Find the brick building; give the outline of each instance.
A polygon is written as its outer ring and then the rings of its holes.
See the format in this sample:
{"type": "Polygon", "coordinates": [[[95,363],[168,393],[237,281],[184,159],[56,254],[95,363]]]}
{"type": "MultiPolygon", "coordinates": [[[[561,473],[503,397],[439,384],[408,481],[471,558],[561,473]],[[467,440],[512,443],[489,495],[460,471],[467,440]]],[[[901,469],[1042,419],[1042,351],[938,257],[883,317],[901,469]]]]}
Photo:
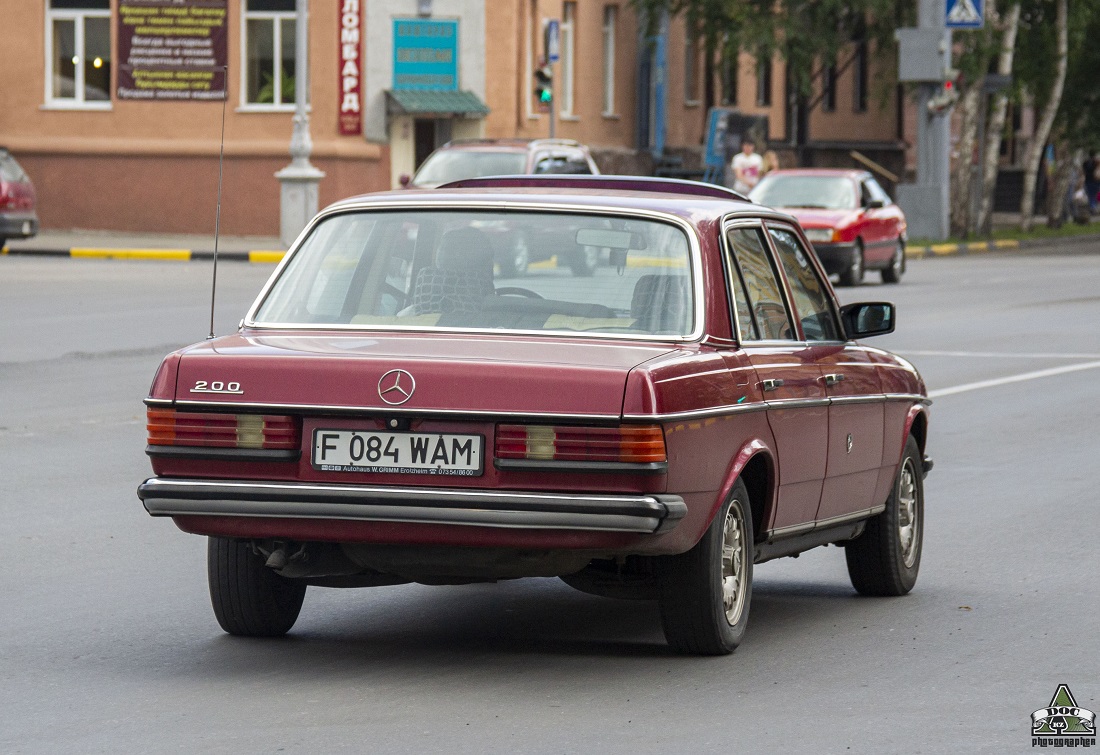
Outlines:
{"type": "MultiPolygon", "coordinates": [[[[560,59],[554,66],[554,135],[589,143],[605,172],[646,173],[669,154],[695,166],[706,136],[708,106],[723,105],[768,118],[768,139],[789,165],[794,158],[784,64],[777,60],[762,66],[743,54],[735,65],[707,64],[699,43],[680,18],[665,19],[655,37],[646,38],[628,0],[311,0],[308,29],[311,162],[326,174],[320,185],[321,206],[350,194],[393,188],[436,146],[453,137],[547,137],[551,115],[533,96],[534,73],[546,55],[544,30],[550,18],[558,21],[560,59]]],[[[274,174],[288,164],[296,93],[295,0],[0,0],[5,23],[0,32],[0,143],[13,151],[36,182],[43,227],[202,233],[213,229],[224,98],[224,233],[274,235],[279,229],[279,184],[274,174]]],[[[855,148],[889,165],[904,166],[896,88],[887,84],[884,104],[873,92],[874,69],[855,46],[853,62],[833,77],[808,119],[806,159],[822,164],[852,164],[847,152],[855,148]]]]}

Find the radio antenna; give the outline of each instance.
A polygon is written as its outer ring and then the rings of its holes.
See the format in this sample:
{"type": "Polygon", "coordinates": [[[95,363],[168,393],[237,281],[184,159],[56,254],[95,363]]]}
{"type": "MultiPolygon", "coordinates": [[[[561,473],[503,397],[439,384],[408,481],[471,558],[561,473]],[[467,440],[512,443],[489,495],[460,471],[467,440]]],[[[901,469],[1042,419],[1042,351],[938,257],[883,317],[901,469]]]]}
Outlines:
{"type": "Polygon", "coordinates": [[[213,339],[215,335],[214,330],[214,316],[217,276],[218,254],[220,231],[220,221],[224,156],[224,143],[226,112],[226,105],[228,98],[228,66],[222,66],[224,75],[223,88],[223,104],[221,116],[221,129],[219,151],[217,192],[216,218],[213,257],[213,267],[210,320],[210,328],[208,339],[213,339]]]}

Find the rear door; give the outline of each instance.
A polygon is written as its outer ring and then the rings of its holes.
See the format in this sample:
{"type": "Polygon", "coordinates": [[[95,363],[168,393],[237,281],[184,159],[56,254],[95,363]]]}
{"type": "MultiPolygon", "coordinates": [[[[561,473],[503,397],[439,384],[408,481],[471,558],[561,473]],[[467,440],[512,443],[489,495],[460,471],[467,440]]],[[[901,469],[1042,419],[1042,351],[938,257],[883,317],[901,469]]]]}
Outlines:
{"type": "Polygon", "coordinates": [[[778,501],[772,520],[763,524],[771,536],[793,534],[813,527],[827,467],[828,429],[828,400],[815,355],[800,340],[780,275],[771,254],[762,223],[753,221],[728,225],[725,232],[731,272],[739,278],[734,289],[737,310],[742,348],[755,371],[776,446],[779,482],[778,501]]]}
{"type": "Polygon", "coordinates": [[[828,418],[828,464],[816,518],[820,526],[836,523],[866,510],[879,503],[873,500],[883,449],[884,405],[879,374],[866,349],[858,344],[846,341],[827,285],[811,261],[811,254],[794,229],[788,226],[771,225],[768,234],[787,280],[805,347],[805,359],[820,368],[820,380],[829,399],[828,418]]]}

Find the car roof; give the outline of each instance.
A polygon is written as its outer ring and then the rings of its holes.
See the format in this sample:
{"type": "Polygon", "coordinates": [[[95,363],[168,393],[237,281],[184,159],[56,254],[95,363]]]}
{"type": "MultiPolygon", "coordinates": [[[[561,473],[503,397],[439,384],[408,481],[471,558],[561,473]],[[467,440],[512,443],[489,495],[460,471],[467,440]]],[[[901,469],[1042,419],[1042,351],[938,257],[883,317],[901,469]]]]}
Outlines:
{"type": "Polygon", "coordinates": [[[533,207],[551,205],[556,208],[637,210],[672,215],[694,222],[737,214],[794,221],[789,215],[752,202],[735,192],[718,186],[674,179],[609,176],[515,176],[462,181],[432,189],[417,189],[380,192],[350,197],[330,205],[325,212],[418,204],[428,207],[471,203],[500,208],[533,207]]]}
{"type": "Polygon", "coordinates": [[[440,151],[453,149],[478,150],[525,151],[540,148],[565,147],[580,149],[587,149],[584,145],[574,140],[565,139],[477,138],[452,140],[438,148],[440,151]]]}
{"type": "Polygon", "coordinates": [[[767,175],[802,176],[845,177],[855,180],[860,180],[871,175],[868,171],[857,169],[835,168],[793,168],[791,169],[778,169],[770,171],[767,175]]]}

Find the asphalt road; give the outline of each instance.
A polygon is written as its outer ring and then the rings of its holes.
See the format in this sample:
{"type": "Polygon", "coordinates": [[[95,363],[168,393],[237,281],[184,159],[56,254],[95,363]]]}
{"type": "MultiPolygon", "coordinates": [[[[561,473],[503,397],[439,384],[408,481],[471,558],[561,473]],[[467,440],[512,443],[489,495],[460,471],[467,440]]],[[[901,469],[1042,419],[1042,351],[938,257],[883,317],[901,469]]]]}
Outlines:
{"type": "MultiPolygon", "coordinates": [[[[457,587],[404,586],[353,591],[311,589],[296,629],[283,641],[240,640],[221,633],[210,610],[205,583],[205,541],[145,515],[134,488],[147,475],[142,399],[162,354],[209,331],[209,264],[0,258],[0,559],[0,752],[720,752],[849,753],[1021,752],[1031,750],[1030,713],[1048,705],[1059,683],[1068,684],[1079,706],[1100,712],[1100,611],[1097,607],[1100,366],[1100,248],[1078,254],[1037,253],[912,261],[902,285],[841,290],[845,300],[886,298],[899,304],[899,331],[878,341],[917,363],[933,392],[925,545],[921,576],[913,593],[900,599],[860,599],[850,588],[841,551],[828,547],[758,567],[748,638],[733,656],[721,658],[681,658],[666,651],[654,605],[588,597],[550,579],[457,587]]],[[[220,269],[217,332],[231,331],[271,268],[226,263],[220,269]]]]}

